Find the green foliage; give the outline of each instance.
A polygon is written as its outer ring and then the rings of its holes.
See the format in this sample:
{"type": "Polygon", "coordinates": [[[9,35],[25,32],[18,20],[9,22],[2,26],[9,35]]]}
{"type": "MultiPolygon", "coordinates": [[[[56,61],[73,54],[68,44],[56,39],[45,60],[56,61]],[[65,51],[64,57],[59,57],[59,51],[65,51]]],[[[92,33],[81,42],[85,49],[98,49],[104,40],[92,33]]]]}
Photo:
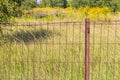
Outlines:
{"type": "Polygon", "coordinates": [[[30,9],[36,6],[37,2],[36,4],[36,0],[0,0],[0,21],[2,22],[6,22],[10,21],[12,17],[16,17],[21,16],[22,12],[22,10],[29,9],[30,9]]]}
{"type": "Polygon", "coordinates": [[[42,2],[40,4],[41,7],[61,7],[66,8],[67,6],[67,0],[42,0],[42,2]]]}
{"type": "Polygon", "coordinates": [[[82,7],[88,6],[93,7],[104,7],[105,6],[110,8],[112,12],[113,10],[113,12],[117,11],[120,5],[120,4],[119,0],[72,0],[71,2],[73,7],[77,8],[82,7]]]}
{"type": "Polygon", "coordinates": [[[61,7],[66,8],[67,6],[71,6],[75,8],[83,7],[87,6],[92,7],[108,7],[112,10],[110,11],[116,12],[120,6],[120,1],[118,0],[42,0],[42,2],[40,4],[41,7],[61,7]]]}
{"type": "Polygon", "coordinates": [[[13,9],[13,4],[10,4],[8,0],[0,0],[0,21],[8,21],[11,17],[13,14],[12,14],[14,10],[13,9]]]}
{"type": "Polygon", "coordinates": [[[26,10],[30,9],[34,7],[36,7],[37,3],[36,4],[36,0],[26,0],[22,2],[21,7],[22,10],[26,10]]]}
{"type": "Polygon", "coordinates": [[[22,3],[22,1],[25,1],[23,0],[0,0],[0,21],[3,22],[4,21],[5,22],[10,21],[11,17],[15,17],[20,15],[21,13],[20,7],[22,3]]]}

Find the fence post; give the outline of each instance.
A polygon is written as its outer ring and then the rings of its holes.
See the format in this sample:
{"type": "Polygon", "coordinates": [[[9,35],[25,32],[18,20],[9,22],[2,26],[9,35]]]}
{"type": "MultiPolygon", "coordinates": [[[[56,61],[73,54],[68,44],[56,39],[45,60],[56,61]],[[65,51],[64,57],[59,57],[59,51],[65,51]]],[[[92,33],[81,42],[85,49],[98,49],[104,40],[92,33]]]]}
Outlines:
{"type": "Polygon", "coordinates": [[[91,80],[89,79],[90,75],[90,64],[89,66],[90,58],[90,44],[89,46],[90,42],[90,19],[86,18],[88,19],[85,19],[85,80],[91,80]]]}

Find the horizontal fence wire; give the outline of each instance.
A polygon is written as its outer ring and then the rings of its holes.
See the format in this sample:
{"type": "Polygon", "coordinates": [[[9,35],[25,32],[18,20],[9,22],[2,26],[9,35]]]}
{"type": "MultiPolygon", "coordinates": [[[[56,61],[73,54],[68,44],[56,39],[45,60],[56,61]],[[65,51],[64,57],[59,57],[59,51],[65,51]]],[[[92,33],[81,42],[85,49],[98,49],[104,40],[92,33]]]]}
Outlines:
{"type": "MultiPolygon", "coordinates": [[[[85,68],[84,64],[85,56],[85,22],[79,21],[72,21],[68,22],[46,22],[42,23],[40,22],[16,23],[10,23],[0,22],[0,80],[84,80],[85,68]]],[[[120,35],[119,31],[120,27],[120,22],[119,20],[117,21],[90,21],[90,80],[119,80],[120,78],[120,46],[120,35]]]]}

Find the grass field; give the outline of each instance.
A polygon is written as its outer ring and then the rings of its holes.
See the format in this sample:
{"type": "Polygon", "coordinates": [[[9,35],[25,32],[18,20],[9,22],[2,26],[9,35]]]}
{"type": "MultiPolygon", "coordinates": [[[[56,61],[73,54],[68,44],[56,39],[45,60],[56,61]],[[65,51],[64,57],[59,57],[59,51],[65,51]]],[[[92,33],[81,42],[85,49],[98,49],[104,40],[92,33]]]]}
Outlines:
{"type": "MultiPolygon", "coordinates": [[[[71,23],[58,23],[54,24],[50,23],[44,24],[36,24],[32,26],[29,24],[25,25],[7,25],[5,26],[1,25],[4,30],[2,37],[1,35],[0,56],[0,62],[1,60],[0,69],[0,79],[7,80],[84,80],[84,48],[85,32],[84,21],[83,23],[79,22],[73,22],[71,23]]],[[[90,58],[91,56],[90,65],[90,76],[91,80],[120,80],[120,49],[120,34],[119,30],[120,30],[119,24],[111,23],[111,25],[108,25],[108,23],[101,23],[99,24],[95,23],[91,23],[90,34],[90,58]]]]}

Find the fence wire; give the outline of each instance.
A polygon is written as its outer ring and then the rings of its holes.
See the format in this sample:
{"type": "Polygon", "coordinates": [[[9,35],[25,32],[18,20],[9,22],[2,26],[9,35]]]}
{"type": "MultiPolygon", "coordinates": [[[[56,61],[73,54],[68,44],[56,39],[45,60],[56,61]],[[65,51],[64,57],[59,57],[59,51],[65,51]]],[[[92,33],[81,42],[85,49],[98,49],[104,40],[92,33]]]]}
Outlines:
{"type": "Polygon", "coordinates": [[[70,80],[77,79],[84,79],[84,27],[82,27],[83,23],[79,22],[56,22],[50,23],[46,22],[48,23],[12,23],[8,24],[8,23],[1,24],[1,28],[3,29],[2,33],[3,33],[2,37],[3,41],[1,44],[1,55],[0,62],[1,60],[1,64],[0,71],[1,69],[1,74],[0,78],[3,80],[67,80],[72,79],[70,80]]]}
{"type": "MultiPolygon", "coordinates": [[[[85,63],[85,23],[83,22],[76,21],[74,22],[55,22],[37,23],[39,22],[33,23],[32,22],[26,23],[0,23],[0,28],[1,32],[0,37],[0,80],[84,80],[85,68],[84,61],[85,63]]],[[[90,80],[119,80],[120,78],[120,53],[119,55],[120,49],[120,35],[119,30],[120,22],[118,21],[96,21],[98,22],[91,21],[90,24],[90,80]]]]}
{"type": "Polygon", "coordinates": [[[90,76],[91,80],[119,80],[120,78],[120,44],[119,46],[120,40],[120,35],[119,31],[120,27],[118,26],[120,26],[120,22],[116,20],[114,21],[101,21],[97,22],[91,21],[91,25],[90,32],[91,30],[90,39],[90,59],[91,57],[90,64],[91,69],[90,74],[90,76]]]}

